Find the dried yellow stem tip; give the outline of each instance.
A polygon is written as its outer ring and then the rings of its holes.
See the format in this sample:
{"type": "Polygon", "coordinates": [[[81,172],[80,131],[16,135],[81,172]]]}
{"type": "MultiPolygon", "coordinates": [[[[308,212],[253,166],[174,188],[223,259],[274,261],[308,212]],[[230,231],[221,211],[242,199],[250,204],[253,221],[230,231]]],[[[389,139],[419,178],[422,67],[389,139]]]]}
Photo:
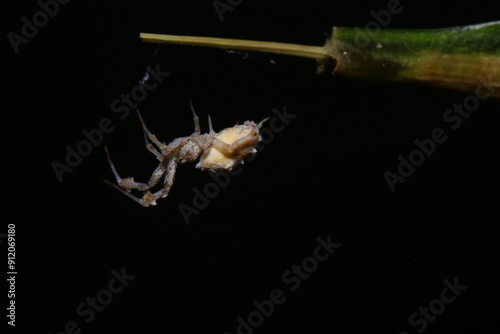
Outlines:
{"type": "Polygon", "coordinates": [[[258,41],[234,39],[190,36],[168,35],[144,33],[140,33],[140,38],[145,42],[163,43],[172,44],[185,44],[193,46],[214,47],[229,49],[253,51],[268,52],[279,54],[317,59],[318,60],[326,57],[323,46],[312,46],[274,42],[258,41]]]}

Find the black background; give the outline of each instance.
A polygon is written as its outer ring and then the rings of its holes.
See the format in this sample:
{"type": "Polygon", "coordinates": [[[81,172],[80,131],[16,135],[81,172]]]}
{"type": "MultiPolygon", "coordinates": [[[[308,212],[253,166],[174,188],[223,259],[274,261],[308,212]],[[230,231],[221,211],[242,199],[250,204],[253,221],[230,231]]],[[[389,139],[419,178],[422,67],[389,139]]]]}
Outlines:
{"type": "MultiPolygon", "coordinates": [[[[411,314],[440,296],[445,279],[469,286],[424,332],[429,333],[498,333],[498,194],[500,101],[492,99],[482,102],[479,109],[454,132],[442,120],[445,110],[463,101],[467,94],[437,88],[369,82],[315,74],[316,64],[312,60],[258,53],[229,53],[224,50],[150,44],[139,41],[139,32],[223,37],[322,45],[333,26],[363,26],[373,19],[369,11],[385,9],[388,1],[244,1],[220,20],[211,1],[100,1],[92,3],[74,0],[66,5],[16,55],[5,36],[7,73],[2,138],[2,234],[10,222],[17,225],[17,325],[13,333],[62,333],[67,322],[75,321],[83,333],[236,333],[236,318],[256,310],[251,301],[268,299],[272,289],[283,289],[287,298],[254,333],[417,333],[407,320],[411,314]],[[113,178],[102,147],[108,145],[120,175],[146,181],[157,164],[153,156],[145,150],[142,131],[134,112],[122,121],[110,108],[112,102],[135,87],[144,76],[146,65],[171,73],[139,106],[150,129],[164,142],[194,131],[188,101],[192,99],[205,132],[209,113],[217,131],[248,119],[258,121],[285,107],[298,116],[243,169],[187,226],[177,208],[181,203],[192,204],[193,188],[201,189],[212,178],[188,165],[179,167],[170,196],[159,201],[157,207],[142,208],[101,181],[113,178]],[[416,147],[413,140],[427,138],[436,127],[446,128],[449,138],[392,194],[382,174],[397,170],[399,154],[407,157],[416,147]],[[80,131],[95,129],[103,118],[111,119],[116,128],[60,183],[51,165],[55,161],[64,163],[67,145],[74,148],[84,137],[80,131]],[[328,237],[342,246],[293,292],[281,279],[283,273],[313,254],[317,237],[328,237]],[[75,312],[78,305],[107,286],[113,270],[123,269],[135,278],[88,324],[75,312]]],[[[403,2],[404,12],[392,17],[391,28],[437,28],[498,20],[498,1],[443,2],[416,0],[403,2]]],[[[41,8],[32,0],[3,11],[8,32],[20,33],[22,16],[30,17],[41,8]]],[[[4,289],[0,308],[6,313],[7,297],[4,289]]],[[[6,263],[6,240],[2,240],[2,257],[6,263]]]]}

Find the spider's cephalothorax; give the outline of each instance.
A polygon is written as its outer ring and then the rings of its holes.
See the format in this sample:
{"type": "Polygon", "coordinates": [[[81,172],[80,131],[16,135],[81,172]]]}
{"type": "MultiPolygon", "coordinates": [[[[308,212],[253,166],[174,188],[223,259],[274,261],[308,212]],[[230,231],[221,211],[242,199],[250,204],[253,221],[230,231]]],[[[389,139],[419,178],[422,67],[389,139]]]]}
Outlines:
{"type": "Polygon", "coordinates": [[[144,206],[155,205],[157,199],[167,197],[174,180],[177,165],[194,162],[201,156],[196,168],[216,172],[224,170],[229,171],[241,163],[246,156],[256,153],[255,147],[261,139],[259,132],[262,125],[269,118],[265,119],[258,124],[247,120],[244,124],[225,129],[218,133],[214,133],[209,115],[209,133],[201,134],[199,123],[199,119],[191,105],[195,126],[195,131],[191,136],[178,138],[167,145],[159,141],[147,128],[139,112],[137,112],[142,125],[146,140],[146,148],[155,155],[159,163],[148,182],[144,183],[135,182],[133,177],[125,178],[120,178],[110,157],[107,147],[105,147],[106,155],[118,185],[105,181],[135,201],[144,206]],[[153,193],[149,190],[157,184],[165,174],[163,188],[153,193]],[[141,199],[130,193],[134,188],[145,193],[141,199]]]}

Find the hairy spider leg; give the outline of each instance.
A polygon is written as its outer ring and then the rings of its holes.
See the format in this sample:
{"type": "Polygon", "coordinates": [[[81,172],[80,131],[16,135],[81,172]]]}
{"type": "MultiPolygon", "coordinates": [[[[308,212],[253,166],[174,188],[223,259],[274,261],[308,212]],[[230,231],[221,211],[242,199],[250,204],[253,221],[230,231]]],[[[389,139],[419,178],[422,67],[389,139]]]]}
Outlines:
{"type": "MultiPolygon", "coordinates": [[[[119,185],[122,180],[117,171],[111,159],[107,146],[104,146],[104,148],[108,162],[114,175],[119,185]]],[[[105,183],[112,184],[114,187],[115,185],[106,180],[103,181],[107,182],[105,183]]],[[[129,188],[128,190],[127,188],[127,192],[130,192],[129,188]]],[[[123,189],[119,189],[122,191],[123,191],[123,189]]]]}
{"type": "Polygon", "coordinates": [[[208,115],[208,119],[209,131],[208,135],[204,143],[200,143],[200,146],[202,146],[204,152],[211,146],[214,138],[215,138],[216,134],[213,129],[212,123],[210,115],[208,115]]]}
{"type": "Polygon", "coordinates": [[[193,118],[195,126],[195,133],[198,135],[202,134],[201,133],[199,121],[199,118],[196,113],[191,100],[189,100],[190,108],[192,112],[193,116],[193,118]]]}
{"type": "Polygon", "coordinates": [[[164,187],[160,190],[154,193],[148,191],[141,200],[137,201],[142,205],[146,207],[150,205],[156,205],[156,200],[167,197],[173,184],[177,166],[177,164],[173,158],[169,162],[165,176],[164,187]]]}
{"type": "Polygon", "coordinates": [[[147,207],[150,205],[154,206],[158,203],[155,201],[161,198],[167,197],[173,184],[176,170],[177,164],[174,159],[170,159],[168,165],[164,183],[164,188],[154,193],[147,191],[144,195],[142,199],[140,199],[126,192],[122,189],[106,180],[105,181],[133,200],[145,207],[147,207]]]}
{"type": "Polygon", "coordinates": [[[140,113],[138,109],[136,109],[139,119],[143,128],[144,138],[145,138],[146,147],[151,153],[155,155],[158,161],[162,161],[163,159],[163,155],[155,149],[155,147],[149,142],[148,137],[149,136],[147,132],[144,130],[145,128],[145,124],[140,113]]]}
{"type": "Polygon", "coordinates": [[[268,119],[269,121],[271,117],[268,117],[264,119],[260,122],[259,123],[256,127],[256,131],[259,132],[264,123],[268,121],[268,119]]]}
{"type": "MultiPolygon", "coordinates": [[[[251,133],[237,140],[230,144],[227,143],[215,137],[213,140],[212,145],[214,146],[218,149],[226,152],[229,154],[231,154],[244,143],[253,137],[255,135],[251,133]]],[[[258,124],[255,129],[258,133],[263,124],[271,118],[267,117],[258,124]]]]}
{"type": "MultiPolygon", "coordinates": [[[[155,185],[161,177],[166,172],[164,184],[164,188],[154,193],[147,191],[141,199],[129,193],[132,188],[141,190],[140,187],[134,187],[137,185],[146,185],[134,182],[132,178],[122,179],[119,176],[110,158],[108,149],[105,146],[106,153],[113,172],[120,186],[116,185],[105,179],[103,181],[116,189],[131,199],[143,206],[147,207],[150,205],[156,205],[156,199],[167,197],[173,184],[177,165],[174,159],[170,159],[168,166],[164,169],[162,173],[158,173],[156,178],[154,172],[151,179],[155,178],[156,180],[155,185]]],[[[161,163],[157,170],[160,166],[164,166],[161,163]]]]}
{"type": "MultiPolygon", "coordinates": [[[[209,134],[208,138],[210,139],[208,140],[203,140],[200,138],[196,139],[199,145],[203,147],[203,150],[205,150],[212,144],[212,140],[215,135],[215,131],[214,133],[210,115],[208,115],[209,134]]],[[[196,113],[191,100],[189,100],[191,110],[193,115],[193,119],[195,124],[195,134],[199,136],[201,135],[201,132],[199,122],[199,118],[196,113]]]]}
{"type": "MultiPolygon", "coordinates": [[[[168,145],[159,141],[156,137],[156,136],[151,133],[146,126],[144,121],[139,111],[140,110],[136,110],[144,132],[151,141],[160,148],[160,150],[164,153],[168,151],[168,145]]],[[[154,154],[158,157],[159,157],[156,153],[152,153],[154,154]]],[[[158,154],[160,154],[159,152],[155,150],[158,154]]],[[[155,147],[151,146],[153,150],[154,148],[155,147]]],[[[151,149],[147,149],[151,151],[151,149]]]]}
{"type": "Polygon", "coordinates": [[[133,195],[116,185],[105,179],[103,179],[104,182],[110,185],[119,191],[123,194],[140,204],[143,205],[142,202],[142,200],[133,195]]]}
{"type": "Polygon", "coordinates": [[[155,155],[158,161],[162,161],[163,159],[163,155],[155,149],[153,145],[149,142],[148,137],[149,136],[145,133],[144,132],[145,144],[146,142],[146,147],[148,150],[149,151],[155,155]]]}
{"type": "Polygon", "coordinates": [[[143,183],[135,182],[133,177],[127,178],[122,179],[117,172],[116,168],[115,168],[110,156],[109,151],[106,146],[104,148],[107,156],[108,162],[110,165],[113,173],[116,179],[119,186],[129,192],[133,189],[137,189],[141,191],[146,191],[155,186],[167,170],[167,168],[162,161],[160,163],[153,173],[148,183],[143,183]]]}
{"type": "Polygon", "coordinates": [[[213,126],[212,128],[212,123],[210,115],[208,115],[208,121],[209,129],[209,133],[214,133],[213,126]]]}
{"type": "Polygon", "coordinates": [[[162,198],[167,197],[169,193],[171,188],[173,185],[176,172],[177,164],[175,160],[171,159],[169,162],[165,176],[164,187],[161,191],[161,196],[162,198]]]}

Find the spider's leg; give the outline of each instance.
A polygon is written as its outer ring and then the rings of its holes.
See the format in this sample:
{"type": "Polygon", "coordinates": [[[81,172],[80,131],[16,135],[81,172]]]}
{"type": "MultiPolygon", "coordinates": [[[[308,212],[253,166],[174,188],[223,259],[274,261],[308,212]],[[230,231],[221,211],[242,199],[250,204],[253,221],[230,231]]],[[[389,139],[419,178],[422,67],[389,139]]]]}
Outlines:
{"type": "Polygon", "coordinates": [[[216,134],[213,130],[211,119],[209,114],[208,116],[209,132],[210,133],[199,136],[198,143],[203,149],[203,153],[204,152],[212,145],[213,140],[216,135],[216,134]]]}
{"type": "Polygon", "coordinates": [[[165,169],[162,163],[160,164],[153,174],[151,178],[147,184],[134,182],[132,178],[129,178],[121,180],[118,186],[104,179],[104,181],[131,199],[145,207],[152,205],[156,205],[156,200],[160,198],[167,197],[171,187],[173,184],[174,177],[177,164],[176,164],[175,160],[170,160],[169,166],[165,169]],[[150,193],[149,189],[158,183],[158,182],[168,169],[168,173],[165,179],[165,183],[164,188],[154,193],[150,193]],[[129,193],[130,189],[137,189],[147,191],[141,199],[129,193]]]}
{"type": "Polygon", "coordinates": [[[141,205],[145,207],[147,207],[151,204],[153,206],[157,204],[155,200],[159,197],[154,198],[156,197],[149,191],[144,195],[142,199],[139,198],[130,194],[123,189],[116,185],[104,179],[103,181],[110,185],[128,197],[141,205]]]}
{"type": "Polygon", "coordinates": [[[167,148],[167,145],[159,141],[156,137],[156,136],[151,133],[146,126],[144,121],[139,111],[140,110],[136,110],[140,121],[142,125],[144,133],[146,134],[149,139],[163,151],[164,150],[167,148]]]}
{"type": "Polygon", "coordinates": [[[256,130],[259,131],[260,131],[260,129],[264,123],[270,119],[270,117],[268,117],[264,119],[260,122],[259,123],[256,127],[256,130]]]}
{"type": "Polygon", "coordinates": [[[166,169],[162,162],[160,163],[153,173],[148,183],[143,183],[135,182],[133,177],[127,178],[122,179],[117,172],[111,159],[107,147],[104,147],[107,157],[108,161],[119,186],[129,192],[133,189],[137,189],[143,191],[148,190],[156,185],[166,171],[166,169]]]}
{"type": "Polygon", "coordinates": [[[154,193],[148,191],[140,201],[140,204],[144,206],[156,205],[156,200],[167,197],[173,184],[176,170],[177,164],[174,160],[171,160],[168,165],[164,183],[164,187],[160,190],[154,193]]]}
{"type": "Polygon", "coordinates": [[[114,184],[107,180],[103,179],[104,182],[110,185],[119,191],[123,194],[140,204],[142,205],[141,199],[138,198],[134,196],[133,195],[126,191],[122,188],[114,184]]]}
{"type": "Polygon", "coordinates": [[[123,188],[128,190],[133,189],[137,189],[141,191],[146,191],[150,189],[156,185],[165,173],[166,169],[162,162],[159,165],[152,174],[148,182],[146,183],[135,182],[133,178],[129,178],[123,179],[119,182],[119,186],[123,188]]]}
{"type": "MultiPolygon", "coordinates": [[[[119,184],[123,181],[122,179],[117,172],[117,171],[111,159],[107,146],[104,146],[104,148],[107,158],[108,162],[115,177],[118,184],[119,184]]],[[[105,181],[108,183],[109,183],[109,181],[105,181]]],[[[126,190],[129,191],[131,190],[126,190]]]]}
{"type": "Polygon", "coordinates": [[[146,146],[147,149],[156,156],[157,160],[161,162],[162,160],[163,162],[163,155],[155,149],[155,147],[150,143],[148,139],[148,136],[145,132],[144,134],[146,146]]]}
{"type": "Polygon", "coordinates": [[[214,133],[212,125],[212,123],[210,115],[208,115],[209,132],[210,134],[214,133]]]}
{"type": "Polygon", "coordinates": [[[164,187],[161,191],[162,191],[162,195],[161,196],[162,198],[167,197],[173,184],[175,176],[177,165],[177,163],[172,159],[169,163],[166,172],[165,176],[164,187]]]}
{"type": "MultiPolygon", "coordinates": [[[[212,146],[216,147],[219,151],[221,151],[231,154],[234,152],[236,145],[233,149],[233,145],[227,143],[215,137],[214,137],[212,141],[212,146]]],[[[245,139],[248,137],[246,136],[240,139],[245,139]]],[[[239,142],[239,140],[236,141],[239,142]]]]}
{"type": "Polygon", "coordinates": [[[218,150],[223,151],[230,155],[232,154],[238,149],[246,142],[252,139],[253,139],[257,138],[253,134],[249,134],[237,140],[230,144],[227,143],[215,137],[212,142],[212,146],[216,147],[218,150]]]}
{"type": "Polygon", "coordinates": [[[199,118],[196,113],[191,100],[189,100],[190,108],[192,112],[193,116],[193,118],[195,126],[195,133],[199,135],[200,134],[201,134],[200,126],[199,122],[199,118]]]}

